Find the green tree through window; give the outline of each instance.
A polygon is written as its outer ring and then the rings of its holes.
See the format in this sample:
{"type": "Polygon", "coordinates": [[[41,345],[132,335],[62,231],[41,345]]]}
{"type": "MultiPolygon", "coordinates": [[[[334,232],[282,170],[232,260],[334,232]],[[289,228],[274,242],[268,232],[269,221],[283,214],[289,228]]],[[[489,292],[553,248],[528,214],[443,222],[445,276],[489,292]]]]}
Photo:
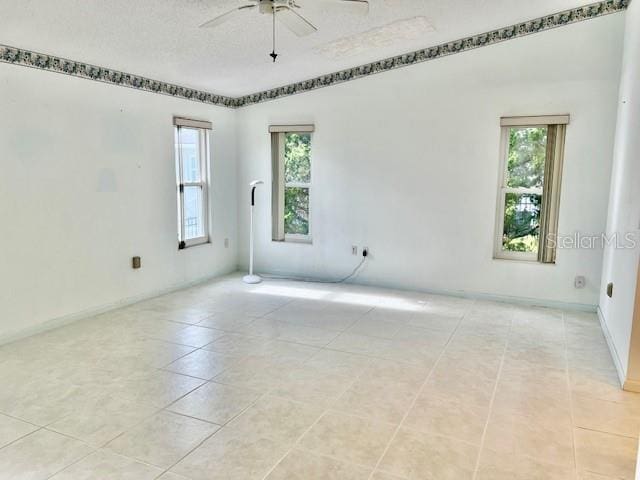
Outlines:
{"type": "Polygon", "coordinates": [[[507,192],[504,197],[503,251],[538,252],[540,225],[540,214],[547,143],[547,127],[518,127],[509,129],[509,138],[506,179],[506,187],[513,190],[507,192]]]}
{"type": "Polygon", "coordinates": [[[284,173],[285,179],[284,224],[285,234],[309,235],[309,205],[311,174],[311,159],[310,155],[311,147],[311,135],[307,133],[285,133],[284,156],[285,164],[284,173]]]}

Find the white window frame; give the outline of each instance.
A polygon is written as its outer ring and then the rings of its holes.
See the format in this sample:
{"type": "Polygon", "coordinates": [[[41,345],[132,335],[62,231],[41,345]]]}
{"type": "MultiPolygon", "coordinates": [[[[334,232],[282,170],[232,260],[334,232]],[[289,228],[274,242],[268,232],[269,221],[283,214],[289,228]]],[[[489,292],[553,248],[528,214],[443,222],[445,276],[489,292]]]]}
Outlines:
{"type": "Polygon", "coordinates": [[[507,187],[508,175],[508,155],[510,130],[513,128],[534,128],[547,127],[546,123],[536,125],[516,125],[502,126],[501,132],[500,163],[500,169],[501,175],[498,194],[496,234],[494,250],[494,257],[500,259],[507,259],[529,261],[537,261],[537,252],[525,252],[505,251],[502,247],[504,224],[504,212],[506,194],[510,193],[521,194],[534,194],[542,196],[543,192],[543,187],[537,188],[507,187]]]}
{"type": "Polygon", "coordinates": [[[281,126],[269,126],[269,133],[279,135],[279,142],[278,159],[279,165],[277,170],[280,178],[275,178],[275,173],[272,181],[282,185],[273,185],[279,190],[282,197],[282,205],[274,206],[274,210],[273,214],[281,224],[278,228],[282,230],[283,234],[283,240],[278,240],[274,238],[273,241],[280,241],[298,243],[307,243],[311,244],[313,240],[312,202],[313,182],[313,133],[315,129],[313,125],[297,125],[281,126]],[[289,133],[309,134],[311,143],[310,162],[310,182],[288,182],[284,179],[285,160],[284,156],[285,152],[285,136],[289,133]],[[309,193],[308,218],[308,234],[296,234],[284,233],[284,201],[286,188],[307,188],[309,193]]]}
{"type": "MultiPolygon", "coordinates": [[[[533,116],[507,117],[501,118],[500,167],[499,185],[497,201],[496,224],[494,243],[494,259],[500,259],[517,260],[540,263],[538,252],[516,252],[503,250],[504,211],[506,195],[507,193],[540,195],[544,199],[544,186],[537,188],[508,187],[508,165],[509,135],[512,128],[548,128],[554,125],[567,125],[570,119],[569,115],[549,115],[545,116],[533,116]]],[[[560,140],[560,156],[564,156],[564,131],[560,140]]],[[[555,168],[562,169],[562,157],[555,168]]],[[[545,157],[545,174],[547,173],[546,164],[550,159],[545,157]]],[[[559,208],[559,196],[555,204],[555,209],[559,208]]],[[[544,183],[549,180],[545,176],[544,183]]],[[[555,186],[559,191],[560,185],[555,186]]],[[[555,264],[555,260],[549,263],[555,264]]],[[[540,237],[540,242],[544,241],[540,237]]]]}
{"type": "Polygon", "coordinates": [[[209,243],[210,239],[209,227],[210,223],[209,201],[210,169],[210,140],[211,122],[175,117],[174,122],[174,136],[176,171],[177,206],[178,234],[178,249],[183,249],[194,246],[209,243]],[[180,131],[183,127],[198,131],[199,145],[199,152],[200,182],[184,182],[182,151],[180,147],[180,131]],[[198,237],[186,238],[184,215],[184,191],[186,187],[200,187],[202,192],[202,207],[203,235],[198,237]]]}
{"type": "MultiPolygon", "coordinates": [[[[285,233],[285,241],[310,242],[312,241],[312,216],[311,209],[312,187],[312,182],[313,176],[311,171],[310,173],[310,182],[284,182],[284,189],[291,188],[307,188],[309,193],[308,196],[309,200],[308,211],[308,234],[295,234],[285,233]]],[[[310,171],[312,168],[313,162],[310,153],[310,171]]],[[[309,133],[312,142],[312,134],[309,133]]],[[[300,133],[298,132],[286,132],[289,133],[300,133]]],[[[287,135],[284,132],[282,136],[287,135]]],[[[284,150],[282,154],[284,157],[284,150]]],[[[283,157],[282,161],[284,161],[283,157]]]]}

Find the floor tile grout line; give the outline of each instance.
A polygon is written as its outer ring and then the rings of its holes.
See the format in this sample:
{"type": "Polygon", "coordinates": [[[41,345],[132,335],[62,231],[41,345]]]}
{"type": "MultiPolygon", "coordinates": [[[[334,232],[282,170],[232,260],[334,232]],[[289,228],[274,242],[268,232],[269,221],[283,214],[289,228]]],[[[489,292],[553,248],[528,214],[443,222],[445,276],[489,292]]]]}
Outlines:
{"type": "MultiPolygon", "coordinates": [[[[273,318],[274,321],[285,323],[291,325],[306,327],[311,328],[320,329],[331,332],[335,332],[342,333],[346,331],[351,327],[364,316],[368,314],[377,307],[373,306],[375,307],[371,307],[364,312],[355,314],[351,313],[350,315],[356,317],[354,321],[349,324],[346,328],[338,330],[334,330],[324,329],[322,327],[318,327],[310,325],[301,325],[289,320],[284,320],[276,318],[273,318]]],[[[280,309],[277,309],[260,318],[263,318],[269,315],[276,313],[280,309]]],[[[324,309],[323,309],[313,313],[322,313],[324,309]]],[[[303,316],[306,312],[302,314],[303,316]]]]}
{"type": "MultiPolygon", "coordinates": [[[[260,397],[268,396],[292,402],[310,405],[320,405],[306,401],[275,394],[273,392],[277,385],[272,388],[267,388],[261,393],[260,397]]],[[[357,354],[353,354],[346,352],[338,352],[361,357],[362,357],[368,361],[366,366],[362,368],[359,372],[340,395],[340,396],[350,388],[358,381],[365,371],[370,365],[371,361],[377,359],[357,354]]],[[[253,392],[258,393],[259,391],[254,388],[243,386],[237,384],[216,380],[217,376],[212,379],[204,382],[206,383],[197,388],[200,388],[208,383],[212,383],[216,384],[253,392]]],[[[328,350],[324,348],[319,348],[318,351],[296,364],[297,366],[302,367],[316,355],[323,351],[327,351],[332,352],[332,350],[328,350]]],[[[172,405],[178,401],[177,399],[168,406],[172,405]]],[[[337,397],[331,404],[335,403],[338,399],[337,397]]]]}
{"type": "MultiPolygon", "coordinates": [[[[335,398],[328,406],[327,405],[317,419],[301,434],[286,452],[267,472],[261,479],[265,480],[277,467],[293,450],[297,448],[301,441],[307,433],[311,431],[324,416],[331,411],[331,406],[337,402],[340,397],[354,385],[361,377],[369,366],[369,364],[364,368],[362,369],[342,392],[339,397],[335,398]]],[[[303,404],[307,402],[299,402],[303,404]]]]}
{"type": "Polygon", "coordinates": [[[631,439],[637,442],[638,438],[639,437],[631,435],[625,435],[617,433],[607,432],[609,431],[600,430],[592,428],[577,426],[573,427],[577,430],[582,430],[592,432],[600,433],[606,435],[617,437],[623,439],[631,439]]]}
{"type": "Polygon", "coordinates": [[[477,478],[480,466],[481,458],[485,445],[486,436],[488,428],[493,412],[493,408],[496,395],[499,385],[505,360],[506,354],[510,340],[510,337],[513,326],[513,318],[511,318],[507,332],[506,338],[501,357],[497,375],[489,404],[487,416],[481,437],[480,443],[479,443],[475,466],[473,471],[472,480],[476,480],[477,478]]]}
{"type": "MultiPolygon", "coordinates": [[[[260,394],[259,396],[265,393],[258,390],[257,389],[221,381],[215,380],[215,376],[214,379],[205,381],[206,382],[199,386],[196,390],[208,384],[213,384],[228,387],[235,389],[248,391],[252,393],[260,394]]],[[[184,397],[182,397],[174,401],[169,404],[165,409],[176,403],[184,397]]]]}
{"type": "Polygon", "coordinates": [[[577,478],[578,466],[575,432],[575,418],[573,404],[573,395],[571,386],[568,350],[568,338],[564,311],[561,318],[563,329],[563,335],[565,346],[565,377],[569,398],[569,410],[571,421],[571,436],[574,470],[574,474],[577,478]]]}
{"type": "MultiPolygon", "coordinates": [[[[247,337],[257,339],[264,339],[266,344],[274,342],[282,342],[308,347],[316,348],[320,349],[325,347],[323,346],[313,345],[306,343],[302,343],[298,341],[288,340],[282,339],[279,337],[273,337],[257,335],[254,335],[236,331],[237,332],[228,332],[228,334],[233,334],[247,337]]],[[[205,348],[216,341],[214,341],[200,348],[207,351],[224,355],[231,355],[213,350],[209,350],[205,348]]]]}
{"type": "MultiPolygon", "coordinates": [[[[150,415],[146,415],[138,421],[135,422],[128,426],[127,429],[121,432],[114,437],[108,440],[103,443],[97,448],[101,449],[105,449],[110,443],[119,438],[125,434],[135,429],[162,411],[162,409],[157,407],[153,406],[153,411],[150,415]]],[[[85,440],[54,430],[44,427],[48,430],[57,433],[70,437],[88,444],[85,440]]]]}
{"type": "MultiPolygon", "coordinates": [[[[190,348],[194,348],[194,350],[183,355],[168,363],[161,367],[155,367],[157,370],[166,372],[185,376],[199,380],[202,380],[208,382],[213,380],[217,376],[227,370],[227,368],[217,373],[211,379],[207,379],[170,370],[168,370],[168,367],[178,361],[198,351],[202,351],[230,357],[235,356],[232,354],[224,353],[213,350],[211,350],[204,348],[215,342],[217,340],[214,340],[200,347],[185,345],[190,348]]],[[[237,357],[236,360],[243,360],[249,356],[249,355],[244,354],[237,357]]],[[[264,343],[269,343],[278,339],[276,338],[270,338],[264,343]]],[[[264,337],[241,334],[249,337],[262,338],[267,338],[269,337],[264,337]]],[[[294,343],[305,346],[312,346],[310,345],[302,344],[294,342],[286,342],[289,343],[294,343]]],[[[204,329],[208,327],[200,327],[204,329]]]]}
{"type": "Polygon", "coordinates": [[[252,402],[227,421],[221,425],[215,424],[220,426],[220,428],[213,432],[191,449],[177,461],[167,468],[162,472],[161,476],[170,471],[174,467],[188,456],[199,448],[207,441],[223,430],[224,427],[228,425],[234,420],[239,417],[256,404],[259,400],[265,396],[265,394],[261,395],[252,402]]]}
{"type": "MultiPolygon", "coordinates": [[[[103,448],[110,443],[124,435],[159,413],[165,410],[167,406],[160,407],[153,405],[148,405],[156,411],[154,413],[137,422],[131,427],[129,429],[122,432],[118,435],[104,444],[101,448],[103,448]]],[[[185,397],[199,388],[204,385],[208,381],[194,377],[188,377],[198,380],[204,382],[190,390],[169,404],[170,405],[185,397]]],[[[166,372],[171,374],[181,375],[174,372],[166,372]]],[[[156,371],[164,371],[161,369],[156,367],[156,371]]],[[[133,403],[137,403],[139,402],[130,401],[133,403]]],[[[130,399],[125,399],[128,401],[130,399]]]]}
{"type": "Polygon", "coordinates": [[[411,402],[400,422],[395,429],[391,437],[387,442],[385,447],[368,478],[370,480],[372,479],[374,475],[388,451],[401,429],[403,424],[419,398],[445,353],[447,348],[457,332],[459,327],[473,307],[477,301],[474,300],[465,312],[465,314],[459,319],[455,328],[450,334],[448,339],[437,358],[425,380],[423,382],[414,396],[411,402]]]}
{"type": "Polygon", "coordinates": [[[3,412],[5,411],[0,411],[0,416],[5,416],[14,420],[15,420],[32,425],[36,427],[41,428],[45,426],[46,425],[41,425],[14,415],[3,412]]]}
{"type": "MultiPolygon", "coordinates": [[[[198,350],[201,350],[212,342],[209,342],[209,343],[201,347],[196,347],[192,345],[184,345],[186,346],[195,349],[183,355],[177,359],[176,359],[172,362],[169,363],[169,365],[174,362],[182,358],[191,354],[198,350]]],[[[137,423],[132,428],[127,431],[129,431],[135,428],[146,420],[154,415],[156,415],[162,411],[168,410],[167,407],[163,407],[165,408],[159,409],[149,416],[137,423]]],[[[206,383],[204,383],[195,388],[191,391],[186,393],[183,397],[191,393],[199,388],[203,385],[211,381],[211,380],[197,378],[198,377],[191,377],[196,379],[201,380],[206,383]]],[[[373,360],[381,357],[377,357],[373,356],[369,357],[365,355],[362,355],[357,353],[347,352],[348,353],[352,355],[361,356],[364,358],[368,358],[371,360],[373,360]]],[[[345,390],[345,391],[349,389],[357,379],[361,377],[364,372],[364,368],[357,377],[351,383],[345,390]]],[[[98,449],[104,448],[107,444],[119,437],[120,435],[108,441],[103,445],[99,446],[98,449]]],[[[323,350],[324,347],[321,347],[317,349],[319,351],[314,353],[316,354],[323,350]]],[[[156,370],[163,370],[163,368],[161,367],[156,367],[156,370]]],[[[83,441],[80,439],[76,439],[74,438],[76,437],[71,437],[75,440],[83,441]]],[[[372,308],[367,311],[370,311],[372,310],[376,307],[372,307],[372,308]]],[[[161,339],[157,339],[161,341],[163,340],[161,339]]],[[[307,362],[310,359],[306,359],[307,362]]],[[[295,342],[289,342],[292,343],[297,343],[295,342]]],[[[173,373],[178,373],[176,372],[170,372],[173,373]]],[[[172,342],[167,342],[170,343],[174,343],[172,342]]],[[[305,344],[300,344],[303,345],[307,345],[305,344]]],[[[61,433],[59,432],[54,432],[57,433],[61,433]]],[[[327,349],[327,351],[331,351],[329,350],[327,349]]],[[[398,362],[396,363],[400,363],[402,362],[398,362]]],[[[185,374],[181,374],[179,375],[183,375],[185,374]]],[[[175,401],[179,401],[179,399],[175,401]]],[[[172,402],[172,404],[174,403],[176,402],[172,402]]],[[[127,457],[125,458],[129,458],[131,457],[127,457]]],[[[125,433],[127,432],[122,432],[125,433]]]]}
{"type": "Polygon", "coordinates": [[[266,473],[262,478],[262,480],[266,480],[268,477],[277,467],[297,446],[303,437],[313,429],[325,415],[330,411],[327,407],[312,424],[306,429],[304,431],[282,457],[278,459],[275,463],[266,473]]]}
{"type": "MultiPolygon", "coordinates": [[[[227,421],[221,424],[220,424],[195,417],[170,410],[170,407],[186,397],[188,395],[194,392],[209,383],[214,383],[218,385],[223,385],[223,386],[241,389],[244,388],[218,382],[207,381],[201,385],[187,394],[177,399],[161,409],[167,411],[181,415],[187,417],[194,418],[200,420],[222,427],[226,425],[238,416],[240,415],[247,409],[254,405],[263,397],[268,394],[267,392],[263,392],[258,395],[256,399],[251,402],[246,408],[242,410],[227,421]]],[[[258,391],[250,389],[245,389],[257,393],[258,391]]]]}
{"type": "MultiPolygon", "coordinates": [[[[204,382],[208,382],[212,380],[210,379],[209,379],[179,372],[171,371],[173,370],[168,370],[164,367],[162,368],[158,368],[158,372],[168,373],[185,377],[195,380],[198,380],[204,382]]],[[[219,372],[219,374],[224,373],[224,369],[223,371],[219,372]]],[[[216,376],[218,375],[217,373],[216,376]]]]}
{"type": "MultiPolygon", "coordinates": [[[[103,451],[113,455],[117,456],[154,468],[158,470],[162,471],[162,468],[154,464],[131,457],[106,449],[103,447],[93,447],[87,444],[93,450],[86,455],[85,455],[61,469],[57,471],[53,474],[47,477],[47,480],[54,477],[75,465],[81,462],[90,456],[98,452],[103,451]]],[[[160,475],[165,474],[162,472],[155,478],[159,478],[160,475]]]]}
{"type": "Polygon", "coordinates": [[[95,453],[99,451],[104,451],[113,455],[117,456],[143,464],[147,466],[153,467],[161,471],[163,470],[162,468],[147,461],[142,460],[131,457],[118,452],[117,452],[102,448],[98,449],[97,449],[93,452],[95,453]]]}
{"type": "Polygon", "coordinates": [[[414,367],[420,367],[420,364],[413,363],[402,360],[393,359],[372,354],[368,354],[346,350],[342,350],[333,348],[323,347],[324,350],[328,351],[341,353],[346,354],[358,355],[364,357],[369,358],[373,360],[382,360],[390,362],[394,362],[402,365],[414,367]]]}
{"type": "MultiPolygon", "coordinates": [[[[434,432],[417,429],[411,426],[403,425],[402,428],[411,432],[418,435],[428,435],[434,437],[439,437],[444,439],[451,440],[458,443],[463,443],[475,447],[479,447],[479,444],[471,441],[462,439],[458,437],[438,432],[434,432]]],[[[391,473],[390,471],[386,473],[391,473]]],[[[392,475],[397,475],[396,473],[392,475]]]]}
{"type": "Polygon", "coordinates": [[[91,451],[88,453],[82,456],[68,465],[56,471],[52,474],[47,476],[46,478],[47,480],[54,477],[55,476],[74,465],[78,464],[79,463],[97,451],[97,449],[93,449],[91,446],[91,451]]]}
{"type": "MultiPolygon", "coordinates": [[[[370,465],[359,464],[349,460],[345,460],[329,454],[325,453],[316,452],[300,446],[299,444],[290,451],[297,450],[303,452],[310,455],[330,459],[338,463],[344,463],[344,464],[359,468],[364,469],[368,471],[372,468],[370,465]]],[[[408,480],[403,477],[397,477],[403,480],[408,480]]]]}
{"type": "MultiPolygon", "coordinates": [[[[332,341],[322,346],[288,340],[284,340],[277,337],[273,338],[269,337],[252,335],[239,332],[228,332],[253,338],[267,339],[265,343],[279,342],[317,349],[319,351],[313,353],[312,356],[323,350],[350,354],[375,359],[386,360],[408,365],[418,366],[420,365],[400,360],[395,360],[368,353],[355,352],[343,349],[330,348],[332,341]]],[[[232,355],[204,348],[214,342],[212,342],[202,347],[192,347],[194,350],[172,361],[161,367],[153,367],[157,370],[175,374],[181,375],[200,380],[209,381],[213,381],[215,377],[225,372],[223,370],[211,379],[206,379],[183,373],[175,372],[167,369],[170,365],[183,358],[194,353],[198,350],[203,350],[207,352],[216,353],[222,355],[232,355]]],[[[386,341],[395,341],[391,338],[369,337],[374,339],[386,341]]],[[[240,361],[251,355],[242,355],[239,359],[240,361]]],[[[451,336],[456,331],[455,327],[449,334],[451,336]]],[[[458,319],[458,324],[463,320],[464,316],[458,319]]],[[[306,359],[303,363],[309,359],[306,359]]]]}
{"type": "Polygon", "coordinates": [[[219,430],[223,425],[206,419],[197,417],[169,409],[169,407],[162,408],[159,413],[166,413],[194,420],[214,426],[218,427],[219,430]]]}
{"type": "MultiPolygon", "coordinates": [[[[323,410],[322,414],[333,414],[360,420],[381,424],[393,427],[397,427],[397,423],[379,420],[374,418],[365,416],[365,415],[342,410],[336,409],[332,405],[327,407],[323,410]]],[[[272,395],[274,397],[289,401],[300,402],[299,400],[293,400],[282,396],[272,395]]],[[[308,406],[309,405],[314,405],[314,404],[306,402],[308,406]]]]}
{"type": "MultiPolygon", "coordinates": [[[[304,327],[321,331],[335,334],[334,338],[325,344],[321,345],[305,343],[298,341],[273,337],[257,335],[252,335],[242,331],[227,331],[213,327],[207,327],[203,326],[199,328],[206,328],[222,333],[221,337],[230,333],[242,335],[254,338],[260,338],[269,339],[266,341],[279,341],[317,348],[321,349],[327,347],[343,333],[347,333],[352,326],[364,316],[377,308],[382,308],[378,306],[373,306],[366,311],[358,315],[356,320],[342,330],[330,330],[312,326],[300,325],[284,320],[275,320],[286,324],[299,327],[304,327]]],[[[143,337],[195,349],[170,362],[162,367],[155,367],[161,370],[168,371],[172,373],[179,373],[166,370],[168,366],[189,355],[199,350],[203,350],[224,355],[226,354],[205,348],[213,343],[218,339],[216,339],[199,347],[182,343],[168,341],[161,338],[146,336],[143,337]]],[[[296,300],[294,299],[275,309],[252,320],[248,325],[255,323],[255,321],[262,319],[296,300]]],[[[415,327],[423,330],[444,333],[443,331],[411,324],[404,324],[401,326],[415,327]]],[[[396,341],[395,335],[391,338],[363,335],[376,339],[390,341],[396,341]]],[[[191,324],[187,326],[198,326],[198,324],[191,324]]],[[[182,323],[169,320],[167,320],[174,323],[182,323]]],[[[462,317],[460,317],[457,323],[459,323],[462,317]]],[[[205,318],[205,319],[215,315],[214,314],[205,318]]],[[[192,377],[199,379],[201,377],[192,377]]]]}
{"type": "MultiPolygon", "coordinates": [[[[253,320],[249,324],[253,323],[257,319],[263,318],[273,313],[296,300],[294,299],[290,299],[283,304],[272,309],[260,315],[251,315],[243,312],[242,315],[253,318],[253,320]]],[[[202,322],[215,316],[215,315],[229,313],[238,313],[232,309],[226,311],[220,312],[215,312],[211,314],[205,316],[194,324],[189,324],[193,326],[198,326],[201,328],[205,328],[222,331],[228,333],[222,329],[200,325],[202,322]]]]}
{"type": "Polygon", "coordinates": [[[38,432],[45,429],[44,425],[39,427],[39,428],[19,437],[0,447],[0,451],[12,445],[21,440],[38,432]]]}
{"type": "MultiPolygon", "coordinates": [[[[305,344],[299,341],[289,340],[285,338],[279,337],[272,337],[265,335],[253,335],[257,337],[268,338],[272,340],[288,341],[292,343],[300,343],[304,345],[310,346],[314,346],[320,348],[330,343],[336,339],[342,332],[334,331],[310,326],[300,325],[293,323],[283,321],[279,320],[271,320],[277,323],[283,323],[288,326],[304,329],[313,330],[321,332],[327,334],[331,334],[335,335],[325,344],[319,345],[305,344]]],[[[266,320],[262,317],[256,319],[256,321],[249,324],[245,327],[250,327],[256,322],[260,320],[266,320]]]]}
{"type": "MultiPolygon", "coordinates": [[[[227,334],[224,330],[207,327],[198,327],[200,328],[210,330],[216,332],[220,332],[221,336],[214,340],[203,345],[199,347],[194,345],[190,345],[186,343],[182,343],[175,341],[167,340],[162,338],[147,336],[145,338],[162,342],[172,345],[180,346],[190,348],[197,349],[201,349],[213,343],[220,338],[227,334]]],[[[196,325],[189,325],[192,326],[198,326],[196,325]]]]}
{"type": "MultiPolygon", "coordinates": [[[[51,422],[46,426],[44,426],[37,431],[44,430],[48,432],[68,438],[68,439],[82,443],[90,449],[90,452],[55,472],[51,475],[47,476],[47,479],[51,478],[72,466],[80,462],[96,452],[105,449],[105,446],[113,440],[109,440],[100,446],[95,446],[90,444],[86,441],[63,432],[59,432],[48,427],[56,422],[51,422]]],[[[119,455],[139,462],[139,460],[119,454],[119,455]]],[[[150,418],[158,412],[156,411],[155,413],[145,418],[146,419],[150,418]]],[[[144,462],[140,462],[152,466],[155,466],[144,462]]],[[[141,423],[142,421],[136,423],[136,426],[141,423]]],[[[119,434],[115,439],[122,434],[119,434]]],[[[36,433],[35,431],[31,433],[36,433]]]]}
{"type": "MultiPolygon", "coordinates": [[[[371,359],[379,359],[386,360],[392,362],[399,363],[403,363],[407,365],[411,365],[412,364],[407,362],[407,363],[397,360],[392,360],[383,358],[385,357],[380,357],[372,355],[368,355],[354,352],[344,351],[344,352],[349,354],[351,355],[355,355],[365,357],[367,357],[371,359]]],[[[200,388],[210,382],[213,383],[223,383],[214,381],[214,379],[210,380],[197,378],[203,382],[204,383],[194,388],[191,392],[187,392],[187,393],[183,395],[183,397],[188,395],[199,388],[200,388]]],[[[15,440],[17,441],[38,431],[44,429],[49,431],[53,431],[50,427],[51,423],[55,423],[53,422],[52,422],[48,425],[46,425],[35,430],[24,436],[17,439],[15,440]]],[[[320,352],[325,351],[342,351],[340,350],[333,350],[329,348],[326,347],[328,346],[317,347],[319,346],[315,346],[313,347],[317,350],[316,351],[311,357],[312,357],[320,352]]],[[[205,347],[211,344],[213,342],[209,342],[209,343],[201,347],[197,347],[189,346],[187,347],[194,348],[194,350],[178,358],[181,358],[190,354],[191,353],[195,352],[197,350],[205,350],[205,347]]],[[[458,319],[458,323],[456,326],[456,330],[455,328],[453,332],[451,332],[451,336],[453,336],[456,332],[460,332],[458,328],[463,320],[464,316],[463,317],[458,319]]],[[[504,353],[503,351],[503,356],[500,367],[499,371],[502,372],[502,368],[504,363],[508,364],[508,359],[504,357],[504,353]]],[[[566,336],[567,332],[565,327],[564,334],[565,332],[565,358],[568,346],[566,342],[566,336]]],[[[297,342],[293,342],[286,340],[277,340],[279,341],[289,343],[296,343],[300,345],[309,346],[306,344],[301,344],[297,342]]],[[[441,347],[442,349],[438,358],[439,359],[440,359],[442,355],[446,350],[446,345],[445,347],[441,347]]],[[[567,363],[565,365],[565,373],[567,373],[569,364],[568,359],[566,359],[567,363]]],[[[235,333],[233,332],[228,332],[217,329],[212,329],[218,331],[219,331],[225,334],[231,333],[235,333]]],[[[321,416],[321,417],[327,414],[331,409],[331,407],[329,407],[321,416]]],[[[506,346],[508,349],[508,347],[511,342],[511,341],[508,337],[506,346]]],[[[300,445],[297,441],[295,449],[296,448],[300,448],[301,449],[300,445]]],[[[432,368],[432,371],[439,362],[437,360],[436,362],[432,368]]],[[[168,407],[163,407],[163,408],[158,411],[167,410],[168,410],[168,407]]],[[[376,310],[374,309],[378,307],[372,307],[369,311],[376,310]]],[[[303,364],[310,359],[308,358],[301,363],[303,364]]],[[[195,324],[183,324],[187,326],[189,325],[193,325],[198,326],[195,324]]],[[[246,335],[246,333],[239,332],[241,333],[238,334],[242,335],[246,335]]],[[[155,368],[154,366],[154,370],[161,370],[161,368],[155,368]]],[[[496,385],[498,385],[499,378],[497,379],[496,380],[496,385]]],[[[339,411],[344,414],[348,415],[349,413],[339,411]]],[[[275,308],[275,310],[282,308],[282,306],[275,308]]],[[[566,327],[566,322],[563,322],[563,326],[566,327]]],[[[570,402],[573,402],[573,395],[570,400],[570,402]]],[[[287,304],[292,302],[296,300],[290,300],[287,304]]],[[[237,387],[239,386],[232,384],[230,385],[232,386],[237,387]]],[[[585,430],[590,430],[592,429],[585,429],[581,427],[578,427],[585,430]]],[[[217,353],[224,354],[223,352],[215,352],[217,353]]],[[[349,326],[347,329],[343,330],[343,332],[347,330],[348,330],[349,326]]],[[[177,415],[181,415],[181,414],[177,412],[173,412],[179,414],[177,415]]],[[[406,422],[403,422],[403,425],[406,425],[406,422]]],[[[188,375],[180,374],[178,375],[182,375],[186,376],[188,375]]],[[[572,427],[573,425],[573,418],[572,420],[572,427]]],[[[320,455],[322,454],[315,453],[315,454],[320,455]]],[[[246,388],[244,387],[238,387],[240,388],[246,388]]],[[[493,410],[493,406],[491,410],[492,412],[493,410]]],[[[189,417],[186,415],[182,415],[187,417],[189,417]]],[[[18,418],[17,418],[17,420],[22,420],[18,418]]],[[[38,427],[38,424],[34,426],[38,427]]],[[[592,430],[594,431],[600,431],[598,430],[592,430]]],[[[215,432],[211,435],[213,435],[217,432],[215,432]]],[[[450,342],[447,342],[447,346],[448,344],[450,342]]],[[[178,360],[177,358],[174,362],[178,360]]],[[[175,322],[178,323],[182,323],[180,322],[175,322]]],[[[172,342],[167,342],[170,343],[174,343],[172,342]]],[[[349,462],[344,462],[347,463],[351,463],[349,462]]],[[[206,327],[202,327],[200,328],[204,328],[206,327]]],[[[272,340],[274,339],[270,339],[270,341],[272,340]]],[[[430,370],[430,374],[431,376],[431,372],[430,370]]],[[[493,399],[492,397],[492,401],[493,403],[493,399]]],[[[289,399],[287,400],[291,400],[293,399],[289,399]]],[[[197,417],[193,417],[191,418],[195,418],[197,417]]],[[[59,433],[61,432],[57,432],[55,433],[59,433]]],[[[575,457],[575,453],[574,451],[574,455],[575,457]]],[[[267,314],[263,315],[264,316],[267,314]]],[[[391,340],[393,339],[388,339],[391,340]]],[[[249,408],[251,407],[246,407],[249,408]]],[[[26,422],[29,423],[31,422],[26,422]]],[[[404,427],[407,428],[409,427],[404,427]]],[[[65,434],[60,434],[63,435],[65,434]]],[[[75,437],[70,437],[73,438],[75,437]]],[[[195,447],[198,448],[200,447],[195,447]]],[[[293,446],[292,449],[293,451],[293,446]]],[[[128,458],[130,457],[125,457],[128,458]]],[[[278,465],[277,463],[276,466],[278,465]]]]}
{"type": "MultiPolygon", "coordinates": [[[[199,350],[200,350],[204,349],[201,347],[195,347],[189,346],[189,348],[194,348],[194,350],[183,355],[182,355],[174,360],[161,367],[154,367],[158,370],[164,371],[168,371],[168,370],[165,369],[172,364],[186,357],[199,350]]],[[[176,372],[171,372],[170,370],[169,372],[174,373],[178,373],[176,372]]]]}
{"type": "MultiPolygon", "coordinates": [[[[46,426],[42,426],[33,431],[19,437],[8,443],[0,447],[0,451],[1,450],[14,444],[25,438],[35,434],[44,430],[45,431],[68,438],[69,439],[82,443],[88,447],[91,451],[85,455],[81,456],[80,458],[68,465],[48,476],[47,478],[50,478],[56,475],[72,465],[73,465],[79,462],[95,452],[96,451],[101,449],[104,447],[96,447],[89,444],[85,441],[62,432],[59,432],[51,429],[46,426]]],[[[30,423],[29,421],[24,423],[30,423]]]]}

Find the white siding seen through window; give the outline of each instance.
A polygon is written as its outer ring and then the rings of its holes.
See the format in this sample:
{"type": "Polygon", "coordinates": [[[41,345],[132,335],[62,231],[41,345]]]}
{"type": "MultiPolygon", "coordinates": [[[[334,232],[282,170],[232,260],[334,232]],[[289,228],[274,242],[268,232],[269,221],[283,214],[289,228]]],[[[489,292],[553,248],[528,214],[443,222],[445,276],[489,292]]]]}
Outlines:
{"type": "Polygon", "coordinates": [[[180,249],[208,242],[209,236],[208,190],[209,182],[209,133],[211,128],[210,123],[177,118],[173,120],[175,125],[175,145],[178,211],[178,244],[180,249]]]}

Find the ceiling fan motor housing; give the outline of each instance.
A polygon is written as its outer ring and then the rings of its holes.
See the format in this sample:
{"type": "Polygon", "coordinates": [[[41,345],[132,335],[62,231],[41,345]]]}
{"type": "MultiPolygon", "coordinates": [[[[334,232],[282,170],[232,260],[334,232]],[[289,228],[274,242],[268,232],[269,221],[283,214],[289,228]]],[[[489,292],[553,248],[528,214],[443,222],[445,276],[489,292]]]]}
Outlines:
{"type": "Polygon", "coordinates": [[[279,8],[285,7],[288,8],[292,8],[296,6],[294,0],[255,0],[258,4],[260,13],[267,14],[272,14],[275,8],[276,12],[279,8]]]}

